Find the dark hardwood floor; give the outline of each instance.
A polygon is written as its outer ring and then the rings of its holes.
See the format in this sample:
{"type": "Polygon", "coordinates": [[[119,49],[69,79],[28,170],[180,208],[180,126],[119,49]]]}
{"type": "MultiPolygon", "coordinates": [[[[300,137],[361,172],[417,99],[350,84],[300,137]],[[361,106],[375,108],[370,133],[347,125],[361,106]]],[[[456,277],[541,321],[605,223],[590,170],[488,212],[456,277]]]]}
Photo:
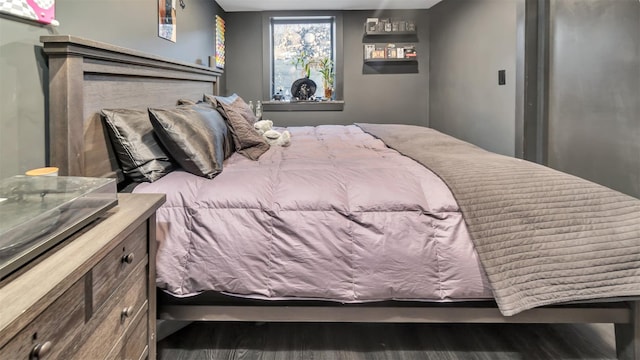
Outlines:
{"type": "Polygon", "coordinates": [[[351,360],[405,359],[409,360],[428,359],[442,360],[449,359],[616,359],[613,326],[606,324],[582,325],[562,324],[364,324],[288,323],[212,323],[202,322],[191,324],[158,343],[158,360],[238,359],[282,360],[291,359],[336,360],[340,359],[351,360]]]}

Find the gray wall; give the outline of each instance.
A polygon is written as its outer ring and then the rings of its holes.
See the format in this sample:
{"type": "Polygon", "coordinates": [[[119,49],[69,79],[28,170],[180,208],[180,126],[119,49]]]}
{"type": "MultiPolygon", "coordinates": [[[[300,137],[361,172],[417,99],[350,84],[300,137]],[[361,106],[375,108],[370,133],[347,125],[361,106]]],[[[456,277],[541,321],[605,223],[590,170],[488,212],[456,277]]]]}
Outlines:
{"type": "Polygon", "coordinates": [[[550,166],[597,182],[640,198],[640,2],[636,0],[551,0],[550,45],[549,118],[548,161],[550,166]]]}
{"type": "Polygon", "coordinates": [[[236,92],[247,101],[252,100],[262,99],[262,86],[263,60],[262,49],[263,45],[262,34],[262,15],[258,12],[233,12],[227,14],[226,29],[226,57],[225,74],[227,79],[226,87],[220,89],[221,95],[230,95],[236,92]]]}
{"type": "Polygon", "coordinates": [[[21,173],[28,169],[43,166],[45,162],[45,126],[44,79],[49,79],[45,61],[39,47],[38,36],[50,34],[45,28],[3,18],[0,18],[0,179],[21,173]]]}
{"type": "Polygon", "coordinates": [[[22,173],[27,169],[45,166],[45,119],[46,115],[45,92],[48,85],[48,74],[39,39],[40,35],[67,34],[83,37],[190,63],[202,63],[208,66],[208,56],[214,54],[215,14],[224,15],[222,9],[212,0],[189,0],[185,9],[177,8],[177,42],[175,43],[157,37],[157,1],[90,0],[56,0],[56,17],[61,24],[58,28],[47,27],[6,16],[0,17],[0,179],[22,173]]]}
{"type": "Polygon", "coordinates": [[[430,76],[429,81],[430,127],[475,144],[488,150],[511,156],[515,155],[516,106],[517,12],[521,0],[446,0],[429,9],[430,23],[430,76]],[[498,72],[501,68],[506,70],[506,85],[498,86],[498,72]]]}
{"type": "MultiPolygon", "coordinates": [[[[264,117],[271,119],[279,126],[330,124],[350,124],[356,122],[399,123],[428,125],[429,97],[429,33],[428,14],[427,10],[415,10],[378,13],[371,11],[342,11],[344,31],[343,43],[344,51],[344,111],[298,112],[266,112],[264,117]],[[418,73],[402,74],[363,74],[363,42],[364,24],[367,17],[376,17],[407,18],[415,20],[418,32],[418,73]]],[[[269,94],[262,94],[263,59],[262,48],[262,14],[255,12],[250,13],[229,13],[227,24],[227,55],[228,65],[225,70],[227,79],[225,94],[236,92],[247,100],[267,99],[269,94]]]]}

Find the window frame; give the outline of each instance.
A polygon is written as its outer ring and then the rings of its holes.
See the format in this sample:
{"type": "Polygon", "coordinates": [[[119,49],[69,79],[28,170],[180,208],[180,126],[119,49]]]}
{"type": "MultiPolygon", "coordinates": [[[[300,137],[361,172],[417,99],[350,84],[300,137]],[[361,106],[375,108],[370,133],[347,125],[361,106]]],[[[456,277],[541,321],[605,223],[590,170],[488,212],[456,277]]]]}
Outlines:
{"type": "Polygon", "coordinates": [[[342,110],[344,102],[343,99],[343,72],[344,62],[343,39],[343,22],[341,13],[333,11],[297,11],[293,12],[281,11],[274,12],[264,12],[262,16],[263,48],[263,81],[262,86],[263,102],[266,111],[273,106],[273,110],[301,110],[305,111],[310,110],[342,110]],[[287,21],[286,17],[292,20],[309,18],[309,22],[313,22],[313,18],[326,18],[332,16],[334,23],[334,42],[333,47],[335,63],[334,64],[335,77],[334,90],[334,101],[326,101],[314,103],[312,107],[305,103],[272,101],[272,73],[273,65],[272,40],[272,18],[287,21]]]}
{"type": "MultiPolygon", "coordinates": [[[[330,52],[331,60],[335,63],[336,50],[335,49],[335,39],[336,35],[335,22],[335,17],[331,16],[316,16],[298,17],[300,16],[292,17],[289,16],[285,17],[271,17],[269,30],[270,34],[270,50],[273,51],[274,45],[274,29],[276,25],[297,24],[303,24],[307,25],[312,24],[328,24],[330,27],[331,47],[330,52]]],[[[275,82],[274,84],[276,60],[271,52],[270,61],[270,83],[269,96],[272,97],[275,93],[275,82]]],[[[335,76],[335,70],[334,72],[334,78],[335,76]]]]}

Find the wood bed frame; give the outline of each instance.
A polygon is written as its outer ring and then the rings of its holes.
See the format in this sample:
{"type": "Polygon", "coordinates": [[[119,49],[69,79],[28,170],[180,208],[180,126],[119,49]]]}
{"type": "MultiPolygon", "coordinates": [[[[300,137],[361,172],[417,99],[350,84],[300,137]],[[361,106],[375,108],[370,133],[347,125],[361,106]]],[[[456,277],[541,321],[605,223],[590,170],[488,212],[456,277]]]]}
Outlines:
{"type": "MultiPolygon", "coordinates": [[[[203,93],[218,93],[218,82],[221,72],[215,69],[171,60],[115,46],[73,36],[60,35],[41,37],[49,64],[49,97],[48,101],[49,165],[60,167],[60,175],[123,178],[99,116],[102,108],[122,108],[173,107],[180,98],[196,100],[201,98],[203,93]]],[[[509,317],[502,316],[494,303],[474,302],[448,304],[416,303],[397,305],[387,303],[370,306],[351,306],[297,303],[254,305],[219,304],[209,305],[173,305],[158,301],[158,318],[168,320],[199,321],[335,322],[341,322],[498,323],[614,323],[615,327],[617,357],[622,360],[640,360],[640,302],[604,300],[598,301],[537,308],[509,317]]]]}

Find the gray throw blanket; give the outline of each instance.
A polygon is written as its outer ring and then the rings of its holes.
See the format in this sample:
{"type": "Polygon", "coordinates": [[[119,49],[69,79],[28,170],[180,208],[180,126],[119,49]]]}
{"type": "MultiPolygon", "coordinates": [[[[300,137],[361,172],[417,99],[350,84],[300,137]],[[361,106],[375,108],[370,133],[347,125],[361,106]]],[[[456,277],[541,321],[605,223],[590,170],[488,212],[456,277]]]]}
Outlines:
{"type": "Polygon", "coordinates": [[[640,295],[640,200],[577,177],[526,161],[492,153],[429,128],[405,125],[356,124],[365,131],[382,140],[390,147],[422,164],[440,176],[450,188],[461,209],[482,264],[492,286],[497,303],[503,315],[509,316],[537,306],[580,300],[599,299],[640,295]]]}

